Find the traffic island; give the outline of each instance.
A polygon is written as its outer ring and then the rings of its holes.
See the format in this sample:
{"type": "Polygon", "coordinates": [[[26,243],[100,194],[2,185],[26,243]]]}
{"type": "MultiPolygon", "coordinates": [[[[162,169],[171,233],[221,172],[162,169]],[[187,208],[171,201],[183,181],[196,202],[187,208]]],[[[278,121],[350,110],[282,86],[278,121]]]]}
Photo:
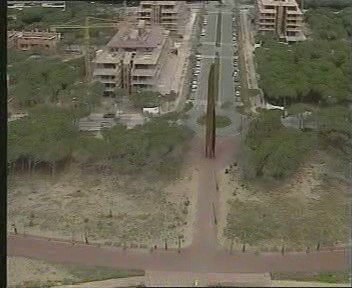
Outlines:
{"type": "MultiPolygon", "coordinates": [[[[232,122],[231,121],[227,116],[217,115],[216,118],[216,128],[224,128],[230,125],[231,125],[232,122]]],[[[204,115],[197,119],[197,124],[200,125],[204,125],[205,123],[206,116],[204,115]]]]}

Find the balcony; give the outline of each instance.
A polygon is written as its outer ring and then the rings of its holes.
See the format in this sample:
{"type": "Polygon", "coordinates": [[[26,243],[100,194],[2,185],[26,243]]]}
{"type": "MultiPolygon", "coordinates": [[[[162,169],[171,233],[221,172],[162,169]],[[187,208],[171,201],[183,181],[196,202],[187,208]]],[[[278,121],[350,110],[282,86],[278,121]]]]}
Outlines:
{"type": "Polygon", "coordinates": [[[151,85],[151,86],[155,85],[155,83],[154,78],[150,77],[150,79],[132,79],[131,82],[132,85],[151,85]]]}
{"type": "Polygon", "coordinates": [[[134,69],[131,71],[131,75],[134,76],[142,76],[151,77],[155,76],[156,72],[156,69],[134,69]]]}
{"type": "Polygon", "coordinates": [[[94,68],[93,76],[114,76],[118,75],[118,74],[120,71],[120,69],[116,68],[114,69],[110,68],[112,69],[106,68],[96,68],[95,70],[94,68]]]}
{"type": "Polygon", "coordinates": [[[304,14],[300,11],[298,11],[286,10],[287,14],[291,16],[292,15],[297,15],[301,16],[304,14]]]}
{"type": "Polygon", "coordinates": [[[259,26],[258,29],[260,31],[275,31],[275,27],[273,26],[259,26]]]}

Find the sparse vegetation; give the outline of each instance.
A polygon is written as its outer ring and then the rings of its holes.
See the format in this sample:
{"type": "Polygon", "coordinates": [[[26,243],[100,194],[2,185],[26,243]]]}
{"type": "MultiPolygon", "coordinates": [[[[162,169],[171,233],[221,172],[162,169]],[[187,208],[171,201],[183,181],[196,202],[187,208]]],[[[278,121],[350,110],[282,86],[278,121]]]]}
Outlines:
{"type": "Polygon", "coordinates": [[[228,211],[226,224],[224,228],[224,235],[229,241],[234,238],[237,243],[247,244],[254,249],[281,249],[283,244],[288,249],[304,251],[308,246],[313,251],[319,246],[333,246],[337,244],[346,243],[348,235],[348,204],[346,192],[348,183],[338,178],[333,178],[335,172],[326,165],[332,160],[332,156],[322,151],[315,157],[309,157],[303,167],[284,182],[280,181],[257,182],[241,180],[236,171],[232,171],[224,176],[225,181],[221,182],[220,189],[228,195],[228,211]]]}

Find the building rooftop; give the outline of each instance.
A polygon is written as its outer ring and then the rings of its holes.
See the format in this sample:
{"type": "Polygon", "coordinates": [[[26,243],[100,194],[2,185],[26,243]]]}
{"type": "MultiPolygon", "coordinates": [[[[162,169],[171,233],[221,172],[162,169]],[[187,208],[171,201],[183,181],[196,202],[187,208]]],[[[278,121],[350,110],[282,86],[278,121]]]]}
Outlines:
{"type": "Polygon", "coordinates": [[[157,48],[150,52],[137,51],[134,58],[134,63],[138,65],[139,64],[149,65],[153,65],[157,64],[158,60],[160,56],[161,51],[161,47],[157,47],[157,48]]]}
{"type": "Polygon", "coordinates": [[[20,32],[15,32],[17,37],[19,38],[36,39],[34,38],[41,39],[51,40],[59,37],[59,33],[42,31],[24,31],[20,32]]]}
{"type": "Polygon", "coordinates": [[[298,6],[296,0],[264,0],[257,0],[260,2],[264,5],[268,5],[281,6],[298,6]]]}
{"type": "Polygon", "coordinates": [[[140,28],[134,28],[130,26],[126,26],[121,28],[118,33],[116,33],[106,46],[112,48],[155,48],[162,43],[163,37],[163,29],[159,26],[152,26],[149,28],[144,29],[140,28]]]}
{"type": "Polygon", "coordinates": [[[108,51],[104,50],[105,51],[98,51],[96,57],[93,61],[95,63],[118,63],[121,61],[122,57],[121,53],[113,52],[112,53],[108,51]]]}

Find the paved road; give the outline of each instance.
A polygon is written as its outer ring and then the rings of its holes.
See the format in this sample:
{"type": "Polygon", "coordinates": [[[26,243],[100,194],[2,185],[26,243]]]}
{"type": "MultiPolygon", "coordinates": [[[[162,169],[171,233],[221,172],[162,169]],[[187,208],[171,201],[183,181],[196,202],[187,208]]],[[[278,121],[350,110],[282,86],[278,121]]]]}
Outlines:
{"type": "Polygon", "coordinates": [[[200,116],[205,114],[207,101],[208,77],[211,64],[214,60],[216,51],[218,51],[220,56],[219,95],[219,99],[216,111],[217,115],[224,115],[231,119],[231,125],[217,130],[217,136],[223,136],[238,135],[241,122],[241,116],[236,110],[234,105],[230,108],[225,109],[221,108],[221,104],[228,102],[234,103],[234,81],[232,76],[233,72],[233,60],[234,48],[232,42],[232,12],[230,12],[233,6],[231,5],[218,8],[216,2],[209,2],[208,13],[207,17],[208,23],[207,28],[207,35],[199,42],[201,43],[200,52],[202,56],[201,65],[201,72],[199,78],[199,82],[198,89],[195,94],[195,104],[193,109],[189,113],[189,117],[185,122],[189,127],[200,135],[204,135],[205,127],[197,124],[197,120],[200,116]],[[217,29],[217,21],[219,10],[222,14],[220,47],[216,47],[215,44],[217,29]]]}

